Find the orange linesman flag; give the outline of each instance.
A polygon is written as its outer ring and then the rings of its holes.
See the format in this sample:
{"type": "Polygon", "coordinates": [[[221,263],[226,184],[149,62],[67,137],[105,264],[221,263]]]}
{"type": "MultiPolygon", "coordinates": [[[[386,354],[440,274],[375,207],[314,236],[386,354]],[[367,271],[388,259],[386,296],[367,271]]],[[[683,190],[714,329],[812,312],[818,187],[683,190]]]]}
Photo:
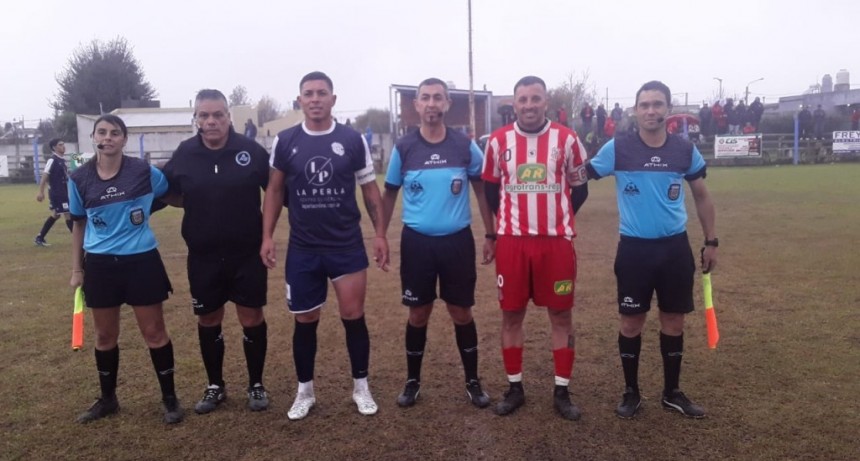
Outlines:
{"type": "Polygon", "coordinates": [[[84,322],[84,311],[83,307],[84,303],[82,287],[78,286],[75,291],[74,298],[73,322],[72,329],[72,350],[77,351],[83,347],[84,322]]]}
{"type": "Polygon", "coordinates": [[[711,277],[710,273],[704,273],[702,277],[704,296],[707,331],[708,345],[710,349],[715,349],[719,340],[719,333],[714,305],[713,301],[711,277]]]}

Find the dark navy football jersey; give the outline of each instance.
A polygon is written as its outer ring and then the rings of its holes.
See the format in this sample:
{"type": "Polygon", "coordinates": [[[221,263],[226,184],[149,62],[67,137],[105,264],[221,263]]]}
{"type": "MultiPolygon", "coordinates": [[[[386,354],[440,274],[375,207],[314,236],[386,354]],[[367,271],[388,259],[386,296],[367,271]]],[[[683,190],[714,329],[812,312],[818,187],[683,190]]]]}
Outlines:
{"type": "Polygon", "coordinates": [[[278,133],[274,141],[272,149],[271,166],[286,174],[289,205],[290,245],[310,251],[323,252],[348,250],[363,247],[362,233],[359,224],[361,216],[356,199],[356,185],[376,180],[368,147],[363,137],[353,129],[337,123],[333,124],[329,130],[318,132],[308,130],[304,123],[278,133]]]}

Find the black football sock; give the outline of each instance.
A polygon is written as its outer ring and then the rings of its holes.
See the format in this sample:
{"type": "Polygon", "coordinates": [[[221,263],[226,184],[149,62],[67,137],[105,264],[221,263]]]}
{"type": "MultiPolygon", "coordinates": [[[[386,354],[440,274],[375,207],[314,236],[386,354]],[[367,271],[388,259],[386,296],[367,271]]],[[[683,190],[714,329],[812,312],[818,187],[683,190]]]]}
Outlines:
{"type": "Polygon", "coordinates": [[[212,327],[208,327],[198,324],[198,334],[201,353],[208,380],[208,385],[217,385],[223,387],[225,384],[223,380],[223,363],[225,351],[225,346],[222,333],[222,328],[220,324],[212,327]]]}
{"type": "Polygon", "coordinates": [[[618,345],[625,381],[626,387],[630,388],[635,392],[639,393],[638,376],[639,359],[641,348],[641,343],[642,339],[641,334],[631,338],[624,336],[619,333],[618,338],[618,345]]]}
{"type": "Polygon", "coordinates": [[[679,388],[679,379],[683,354],[683,334],[676,336],[667,335],[661,332],[660,337],[660,345],[664,366],[664,392],[667,394],[679,388]]]}
{"type": "Polygon", "coordinates": [[[463,325],[455,325],[455,335],[458,348],[464,368],[466,382],[478,379],[478,339],[476,325],[473,319],[469,324],[463,325]]]}
{"type": "Polygon", "coordinates": [[[319,320],[309,323],[301,323],[295,320],[295,327],[293,337],[293,351],[294,359],[298,380],[301,383],[312,381],[314,376],[315,357],[317,349],[317,328],[319,320]]]}
{"type": "Polygon", "coordinates": [[[175,396],[174,373],[174,358],[172,342],[168,341],[164,346],[157,348],[149,348],[151,358],[161,390],[163,397],[168,397],[175,396]]]}
{"type": "Polygon", "coordinates": [[[341,319],[345,329],[347,348],[350,358],[353,379],[367,378],[368,374],[370,350],[370,339],[364,315],[361,318],[352,320],[341,319]]]}
{"type": "Polygon", "coordinates": [[[43,239],[45,238],[59,217],[48,217],[43,225],[43,226],[39,234],[39,236],[43,239]]]}
{"type": "Polygon", "coordinates": [[[99,381],[102,398],[111,398],[115,397],[117,383],[117,379],[119,360],[119,349],[116,345],[113,349],[105,351],[95,350],[96,367],[99,375],[99,381]]]}
{"type": "Polygon", "coordinates": [[[426,343],[427,331],[427,326],[421,327],[413,326],[407,322],[405,340],[405,344],[407,363],[407,379],[420,382],[421,378],[421,371],[424,352],[426,343]]]}
{"type": "Polygon", "coordinates": [[[249,387],[258,383],[262,384],[262,379],[267,349],[267,324],[264,320],[262,323],[256,326],[243,328],[244,336],[243,343],[243,347],[246,359],[249,379],[249,387]]]}

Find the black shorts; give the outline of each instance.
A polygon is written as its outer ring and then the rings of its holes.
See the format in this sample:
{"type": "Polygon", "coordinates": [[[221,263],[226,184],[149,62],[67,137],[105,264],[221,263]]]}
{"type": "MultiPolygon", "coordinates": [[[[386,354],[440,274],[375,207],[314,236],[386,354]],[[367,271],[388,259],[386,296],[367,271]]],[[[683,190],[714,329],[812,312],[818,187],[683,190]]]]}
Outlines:
{"type": "Polygon", "coordinates": [[[169,298],[167,293],[172,293],[172,286],[158,251],[154,249],[148,252],[131,255],[106,255],[87,253],[84,259],[84,277],[83,288],[87,306],[91,308],[115,307],[124,304],[135,306],[142,306],[158,304],[169,298]]]}
{"type": "Polygon", "coordinates": [[[686,232],[669,237],[658,239],[644,239],[622,236],[618,246],[614,269],[617,279],[617,289],[619,313],[627,315],[639,314],[649,312],[652,295],[656,290],[659,309],[664,312],[673,313],[688,313],[694,311],[693,294],[695,262],[686,232]]]}
{"type": "Polygon", "coordinates": [[[437,278],[439,283],[439,296],[447,303],[463,307],[472,307],[475,303],[475,288],[477,279],[475,242],[469,226],[453,234],[442,236],[429,236],[421,234],[404,225],[401,238],[401,266],[400,271],[402,287],[402,303],[407,306],[419,306],[432,303],[437,297],[436,292],[437,278]]]}
{"type": "Polygon", "coordinates": [[[187,269],[193,308],[195,315],[207,314],[218,310],[228,301],[245,307],[261,308],[267,304],[267,285],[268,271],[257,252],[226,256],[189,253],[187,260],[187,269]]]}
{"type": "Polygon", "coordinates": [[[49,192],[49,208],[52,212],[56,214],[69,213],[69,203],[68,195],[64,194],[49,192]]]}

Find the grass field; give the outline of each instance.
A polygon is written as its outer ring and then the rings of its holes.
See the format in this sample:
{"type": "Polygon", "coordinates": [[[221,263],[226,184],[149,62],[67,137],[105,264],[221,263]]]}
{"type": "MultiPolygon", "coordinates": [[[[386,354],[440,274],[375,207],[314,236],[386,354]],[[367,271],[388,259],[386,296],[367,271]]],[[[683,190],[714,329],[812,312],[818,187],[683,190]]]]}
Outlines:
{"type": "MultiPolygon", "coordinates": [[[[331,294],[321,323],[315,380],[318,404],[306,420],[291,423],[285,416],[297,387],[291,353],[292,318],[285,312],[282,264],[269,275],[269,344],[266,379],[272,403],[269,411],[254,415],[245,409],[245,373],[239,324],[230,310],[224,324],[227,349],[225,376],[232,398],[217,412],[202,417],[188,411],[186,421],[175,427],[163,426],[157,385],[149,357],[129,309],[123,309],[119,387],[120,415],[82,427],[73,421],[98,393],[92,346],[92,321],[87,317],[85,350],[74,354],[70,348],[72,293],[68,287],[70,238],[61,222],[49,234],[50,248],[33,247],[32,240],[46,216],[46,206],[35,202],[36,185],[0,187],[0,253],[3,257],[0,329],[0,460],[83,460],[444,459],[649,459],[842,460],[859,459],[860,324],[857,231],[860,227],[860,164],[712,169],[707,181],[717,206],[720,261],[713,279],[722,340],[717,350],[707,350],[702,306],[689,316],[681,387],[710,413],[706,420],[690,420],[659,409],[662,372],[656,321],[650,318],[644,336],[640,379],[645,399],[642,413],[633,421],[618,420],[612,412],[624,387],[616,344],[617,326],[612,265],[617,237],[617,217],[612,179],[591,183],[589,200],[577,217],[579,276],[576,289],[577,358],[570,390],[584,413],[581,422],[563,421],[552,412],[552,364],[546,315],[534,307],[527,317],[524,380],[528,401],[515,415],[503,418],[467,404],[452,325],[440,308],[430,326],[421,397],[417,406],[403,411],[394,403],[405,378],[403,335],[406,312],[399,302],[399,226],[392,226],[389,236],[395,268],[391,273],[370,270],[367,315],[371,336],[371,386],[381,410],[375,417],[360,417],[350,399],[351,383],[343,333],[331,294]]],[[[179,234],[180,212],[170,208],[152,219],[176,293],[164,306],[176,352],[178,393],[187,411],[201,395],[205,382],[185,274],[185,246],[179,234]]],[[[499,345],[499,317],[491,267],[480,267],[476,314],[481,344],[481,372],[486,389],[496,401],[506,386],[499,345]]],[[[701,242],[701,230],[691,210],[690,241],[701,242]]],[[[283,251],[288,227],[283,218],[277,235],[283,251]]]]}

